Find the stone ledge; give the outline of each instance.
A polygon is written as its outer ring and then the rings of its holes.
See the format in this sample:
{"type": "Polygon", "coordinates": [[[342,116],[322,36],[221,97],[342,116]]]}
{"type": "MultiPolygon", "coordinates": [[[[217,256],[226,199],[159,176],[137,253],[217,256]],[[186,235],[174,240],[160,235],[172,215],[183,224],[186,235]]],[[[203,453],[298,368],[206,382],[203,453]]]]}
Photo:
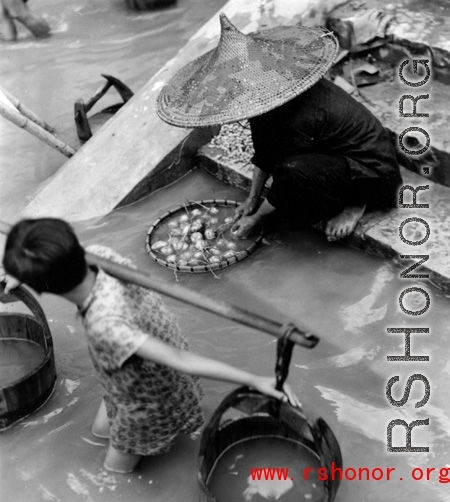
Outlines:
{"type": "MultiPolygon", "coordinates": [[[[419,203],[429,203],[429,209],[396,209],[385,212],[373,212],[365,214],[352,236],[345,240],[350,246],[381,257],[397,260],[404,271],[407,263],[400,255],[428,255],[429,259],[421,267],[421,273],[429,273],[429,280],[437,287],[450,294],[450,232],[446,224],[450,210],[450,143],[446,133],[450,115],[447,98],[450,79],[450,43],[447,35],[450,24],[450,16],[440,17],[443,11],[450,14],[450,7],[424,3],[417,12],[412,12],[406,2],[390,3],[385,0],[375,0],[370,3],[370,8],[389,9],[395,16],[389,33],[392,50],[384,55],[384,62],[394,68],[406,59],[430,59],[432,77],[426,86],[417,88],[407,86],[396,76],[375,85],[363,87],[355,97],[374,113],[391,133],[401,162],[404,185],[430,185],[430,190],[418,192],[419,203]],[[398,145],[398,136],[406,128],[411,126],[422,127],[431,135],[431,146],[425,154],[420,156],[405,155],[398,145]],[[403,242],[400,237],[399,227],[404,220],[412,217],[422,218],[430,226],[430,237],[423,245],[413,246],[403,242]],[[399,98],[405,94],[430,94],[430,100],[421,101],[417,112],[430,114],[425,118],[409,118],[399,117],[399,98]],[[422,173],[425,166],[430,168],[429,176],[422,173]]],[[[221,180],[247,190],[250,186],[252,167],[250,160],[248,132],[232,132],[232,141],[244,144],[246,152],[228,155],[229,151],[216,140],[199,150],[199,164],[221,180]],[[245,139],[236,138],[241,134],[245,139]]],[[[426,228],[420,223],[415,222],[406,224],[402,231],[405,238],[420,234],[426,228]]],[[[351,1],[333,10],[333,16],[344,16],[356,13],[351,1]]],[[[404,144],[412,150],[418,150],[418,145],[404,144]]],[[[411,241],[418,239],[410,237],[411,241]]]]}
{"type": "MultiPolygon", "coordinates": [[[[362,218],[353,235],[346,239],[346,243],[351,246],[377,256],[398,261],[405,270],[408,262],[400,258],[401,255],[428,255],[430,259],[421,266],[419,273],[429,273],[429,280],[437,287],[450,294],[450,229],[447,224],[447,216],[450,212],[450,188],[438,184],[427,180],[423,177],[402,168],[403,184],[415,187],[422,185],[430,185],[429,190],[419,192],[417,198],[418,203],[428,203],[430,208],[410,209],[395,209],[384,212],[379,211],[367,213],[362,218]],[[425,220],[430,228],[430,237],[423,245],[415,246],[404,243],[401,239],[399,233],[400,224],[407,218],[416,217],[425,220]]],[[[244,166],[231,162],[225,160],[220,149],[206,145],[199,150],[198,161],[199,166],[203,168],[221,180],[248,191],[251,185],[252,167],[248,165],[244,166]]],[[[403,229],[403,237],[412,241],[419,241],[425,234],[423,224],[414,222],[405,225],[403,229]]],[[[411,203],[409,194],[405,192],[404,204],[411,203]]]]}

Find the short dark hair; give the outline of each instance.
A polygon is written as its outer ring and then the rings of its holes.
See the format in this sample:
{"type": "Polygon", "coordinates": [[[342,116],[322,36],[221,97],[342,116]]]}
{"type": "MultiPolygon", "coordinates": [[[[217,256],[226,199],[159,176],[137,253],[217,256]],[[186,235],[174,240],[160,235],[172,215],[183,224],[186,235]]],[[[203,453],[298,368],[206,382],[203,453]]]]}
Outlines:
{"type": "Polygon", "coordinates": [[[72,290],[82,282],[87,272],[87,264],[85,258],[85,252],[78,240],[72,227],[64,221],[56,218],[42,218],[40,219],[26,219],[15,224],[9,233],[6,241],[3,265],[6,272],[40,293],[45,292],[56,294],[63,294],[72,290]]]}

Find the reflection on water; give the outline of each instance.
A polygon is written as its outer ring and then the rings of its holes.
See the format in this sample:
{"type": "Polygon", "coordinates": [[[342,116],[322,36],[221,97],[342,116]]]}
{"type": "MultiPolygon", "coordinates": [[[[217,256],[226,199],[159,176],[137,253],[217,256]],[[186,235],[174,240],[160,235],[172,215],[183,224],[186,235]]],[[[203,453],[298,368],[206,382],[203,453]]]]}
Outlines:
{"type": "Polygon", "coordinates": [[[354,304],[342,308],[340,314],[343,321],[345,329],[357,334],[358,330],[363,327],[376,321],[382,320],[385,316],[387,311],[388,303],[383,295],[386,284],[394,278],[394,269],[389,263],[385,263],[377,272],[374,278],[369,294],[365,296],[360,300],[354,304]],[[377,307],[377,303],[381,303],[381,306],[377,307]]]}

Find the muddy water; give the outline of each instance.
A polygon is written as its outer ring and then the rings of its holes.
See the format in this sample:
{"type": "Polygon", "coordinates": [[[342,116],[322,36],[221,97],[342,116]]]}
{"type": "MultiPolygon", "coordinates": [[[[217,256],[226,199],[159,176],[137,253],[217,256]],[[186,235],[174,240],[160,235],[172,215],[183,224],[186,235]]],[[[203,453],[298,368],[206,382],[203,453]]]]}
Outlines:
{"type": "MultiPolygon", "coordinates": [[[[74,102],[78,99],[88,100],[105,81],[101,74],[109,74],[121,80],[136,92],[175,54],[199,28],[225,4],[227,0],[179,0],[173,7],[149,12],[133,12],[126,9],[124,0],[39,0],[30,3],[30,9],[45,18],[51,27],[52,37],[36,40],[24,27],[18,25],[20,39],[14,43],[0,42],[1,55],[0,74],[1,86],[17,97],[21,102],[54,127],[59,138],[75,148],[80,146],[76,133],[73,115],[74,102]]],[[[38,187],[57,171],[66,159],[62,154],[0,117],[0,214],[3,220],[16,221],[19,211],[38,187]]],[[[120,96],[111,88],[88,115],[121,101],[120,96]]]]}
{"type": "MultiPolygon", "coordinates": [[[[179,283],[198,292],[281,321],[290,321],[317,334],[322,340],[314,350],[295,348],[289,379],[307,411],[325,418],[341,444],[345,467],[396,468],[391,480],[343,481],[335,501],[449,501],[448,485],[439,480],[439,469],[448,465],[450,418],[448,387],[449,298],[423,282],[431,298],[430,311],[418,320],[402,313],[398,304],[399,293],[414,282],[399,279],[400,269],[392,262],[369,257],[340,243],[331,244],[312,230],[273,233],[253,256],[214,277],[210,274],[177,276],[179,283]],[[386,453],[386,426],[392,419],[410,421],[429,419],[430,426],[413,429],[413,445],[430,447],[430,453],[386,453]],[[414,373],[425,374],[431,384],[431,397],[425,407],[415,410],[414,403],[423,397],[423,384],[414,382],[408,403],[401,408],[392,407],[385,397],[386,382],[397,374],[400,379],[393,396],[400,400],[407,378],[414,373]],[[387,335],[386,327],[424,326],[430,329],[429,335],[413,335],[412,354],[430,355],[430,363],[388,363],[386,355],[402,354],[404,343],[402,335],[387,335]],[[410,477],[412,468],[431,469],[429,480],[415,481],[410,477]]],[[[43,408],[0,436],[0,495],[1,500],[61,502],[111,502],[118,501],[193,502],[197,500],[197,442],[182,439],[167,456],[145,459],[133,475],[112,475],[102,468],[106,442],[92,436],[89,429],[102,395],[88,357],[79,320],[71,304],[45,295],[40,300],[46,311],[54,339],[58,378],[55,393],[43,408]]],[[[22,32],[18,44],[2,44],[1,84],[58,129],[61,139],[75,142],[72,115],[73,102],[80,97],[87,99],[100,86],[102,71],[120,78],[133,89],[139,88],[225,2],[197,0],[178,0],[176,8],[153,13],[133,14],[124,9],[122,0],[89,0],[42,0],[29,6],[47,17],[55,34],[49,40],[35,41],[22,32]]],[[[145,235],[151,223],[167,210],[189,200],[217,197],[244,198],[244,194],[196,171],[177,184],[99,221],[77,225],[83,244],[103,243],[134,259],[138,267],[150,271],[157,280],[175,282],[175,275],[150,260],[144,249],[145,235]]],[[[261,374],[272,374],[276,345],[270,337],[168,298],[195,351],[261,374]]],[[[62,156],[15,127],[2,121],[0,133],[0,215],[14,222],[27,197],[65,161],[62,156]]],[[[204,382],[207,417],[233,386],[217,382],[204,382]]],[[[423,297],[410,298],[410,308],[420,309],[423,297]]],[[[115,93],[101,101],[103,106],[117,102],[115,93]]],[[[404,436],[393,441],[404,445],[404,436]]]]}
{"type": "MultiPolygon", "coordinates": [[[[399,279],[400,268],[392,262],[373,258],[338,243],[328,243],[321,235],[308,229],[270,234],[266,242],[249,258],[221,272],[217,278],[210,274],[178,275],[179,283],[205,295],[281,321],[290,321],[317,334],[321,341],[313,351],[295,347],[288,380],[298,394],[306,411],[325,420],[334,432],[341,446],[345,467],[379,469],[395,468],[390,480],[342,481],[336,502],[426,500],[431,502],[448,501],[448,485],[438,481],[439,470],[448,464],[450,414],[447,384],[450,371],[447,346],[449,333],[448,298],[427,284],[423,284],[431,296],[431,310],[420,320],[412,320],[399,309],[398,297],[408,281],[399,279]],[[408,422],[427,419],[431,425],[413,430],[413,445],[430,447],[430,453],[386,453],[386,427],[391,420],[402,419],[408,422]],[[392,396],[401,399],[406,379],[415,373],[426,374],[431,387],[430,401],[422,409],[415,409],[413,404],[423,398],[423,384],[413,383],[409,401],[400,409],[388,404],[385,393],[387,380],[398,374],[400,381],[392,396]],[[386,327],[429,326],[430,334],[412,336],[412,354],[430,355],[430,363],[389,363],[385,356],[403,353],[404,341],[401,335],[387,335],[386,327]],[[429,482],[411,480],[411,469],[432,469],[429,482]]],[[[197,501],[197,443],[183,438],[168,455],[144,460],[135,473],[121,476],[108,473],[102,467],[106,442],[91,436],[90,427],[101,397],[88,356],[82,331],[72,305],[44,294],[40,300],[47,314],[54,339],[58,379],[54,395],[42,409],[0,436],[2,489],[19,502],[34,500],[73,502],[80,500],[112,502],[116,500],[190,502],[197,501]]],[[[162,214],[181,203],[212,197],[242,200],[244,193],[221,183],[200,171],[195,171],[180,182],[102,220],[78,225],[77,229],[84,244],[99,243],[110,246],[134,260],[139,267],[148,271],[159,281],[177,282],[174,273],[153,262],[146,253],[144,244],[148,228],[162,214]]],[[[176,314],[195,351],[261,374],[272,374],[274,365],[275,345],[271,337],[170,299],[166,299],[176,314]]],[[[204,381],[206,395],[204,406],[207,417],[233,386],[218,382],[204,381]]],[[[413,298],[417,309],[421,308],[421,298],[413,298]]],[[[403,436],[395,439],[394,444],[405,444],[403,436]]]]}

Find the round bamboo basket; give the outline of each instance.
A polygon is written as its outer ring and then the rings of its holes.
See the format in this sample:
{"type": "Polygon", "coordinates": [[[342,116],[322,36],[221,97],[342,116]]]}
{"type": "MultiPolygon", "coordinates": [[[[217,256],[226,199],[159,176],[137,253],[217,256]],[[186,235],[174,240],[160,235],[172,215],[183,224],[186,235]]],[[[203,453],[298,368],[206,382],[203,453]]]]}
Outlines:
{"type": "MultiPolygon", "coordinates": [[[[0,338],[5,339],[19,339],[31,341],[39,345],[44,351],[44,357],[38,365],[30,369],[29,373],[0,388],[0,431],[11,427],[17,422],[38,409],[46,402],[52,393],[56,380],[56,372],[52,336],[45,315],[40,305],[30,293],[22,287],[18,287],[10,295],[11,301],[19,300],[27,306],[33,315],[10,312],[0,312],[0,338]]],[[[0,295],[4,295],[4,283],[0,283],[0,295]]]]}
{"type": "Polygon", "coordinates": [[[158,232],[163,225],[192,209],[202,207],[215,207],[219,209],[227,209],[233,212],[239,206],[238,202],[226,199],[209,199],[205,200],[189,202],[167,212],[152,225],[148,232],[145,244],[147,252],[152,259],[157,263],[176,272],[197,273],[212,272],[226,268],[246,258],[252,254],[260,243],[263,237],[262,231],[252,240],[246,239],[241,248],[233,256],[221,259],[219,263],[207,263],[195,265],[181,265],[176,262],[170,262],[162,255],[152,250],[152,245],[157,239],[158,232]]]}

